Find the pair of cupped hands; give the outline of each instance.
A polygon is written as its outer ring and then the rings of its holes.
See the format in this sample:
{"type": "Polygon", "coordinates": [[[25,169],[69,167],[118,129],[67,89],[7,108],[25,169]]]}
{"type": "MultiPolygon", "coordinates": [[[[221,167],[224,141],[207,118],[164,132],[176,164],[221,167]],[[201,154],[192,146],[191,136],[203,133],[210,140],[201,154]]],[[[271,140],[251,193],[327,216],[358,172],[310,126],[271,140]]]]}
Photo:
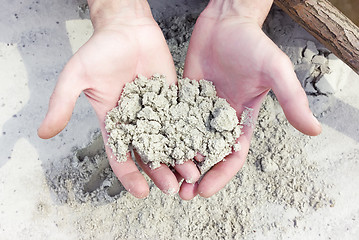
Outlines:
{"type": "MultiPolygon", "coordinates": [[[[261,30],[264,19],[220,14],[208,8],[202,12],[197,21],[191,38],[184,69],[184,76],[193,79],[204,79],[212,81],[216,88],[219,96],[226,99],[240,116],[245,107],[253,108],[253,118],[257,117],[261,104],[269,90],[273,90],[280,103],[289,122],[297,129],[307,135],[318,135],[322,128],[309,109],[307,98],[295,74],[290,60],[261,30]]],[[[93,107],[98,117],[105,144],[108,138],[104,123],[107,112],[116,106],[125,84],[132,81],[139,74],[149,77],[156,73],[166,74],[169,84],[176,83],[176,73],[173,60],[163,35],[152,15],[147,13],[142,16],[133,17],[126,14],[110,21],[92,19],[94,27],[94,34],[69,61],[60,75],[55,89],[50,100],[48,112],[38,131],[40,138],[51,138],[60,132],[69,121],[77,99],[81,92],[85,94],[93,107]]],[[[253,127],[245,126],[239,139],[242,149],[227,156],[225,160],[215,165],[199,182],[200,172],[192,161],[174,167],[175,172],[165,165],[153,170],[136,157],[138,164],[144,171],[163,192],[169,194],[179,193],[181,199],[190,200],[196,196],[209,197],[216,193],[225,186],[244,164],[249,148],[253,127]]],[[[115,174],[127,190],[137,198],[143,198],[149,195],[148,184],[129,154],[126,162],[119,163],[107,145],[106,150],[110,164],[115,174]]]]}

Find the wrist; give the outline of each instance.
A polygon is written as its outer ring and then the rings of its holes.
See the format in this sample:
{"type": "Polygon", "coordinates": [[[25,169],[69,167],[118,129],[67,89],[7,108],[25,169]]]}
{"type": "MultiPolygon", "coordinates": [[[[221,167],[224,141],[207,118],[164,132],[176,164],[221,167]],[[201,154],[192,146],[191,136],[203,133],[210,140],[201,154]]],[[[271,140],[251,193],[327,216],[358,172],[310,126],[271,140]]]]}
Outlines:
{"type": "Polygon", "coordinates": [[[90,16],[95,30],[103,27],[110,26],[114,26],[118,24],[126,24],[145,23],[149,19],[153,19],[150,8],[146,0],[88,0],[88,3],[90,11],[90,16]]]}
{"type": "Polygon", "coordinates": [[[261,27],[273,3],[273,0],[210,0],[210,1],[204,12],[207,17],[222,19],[237,17],[241,18],[244,22],[257,22],[261,27]]]}

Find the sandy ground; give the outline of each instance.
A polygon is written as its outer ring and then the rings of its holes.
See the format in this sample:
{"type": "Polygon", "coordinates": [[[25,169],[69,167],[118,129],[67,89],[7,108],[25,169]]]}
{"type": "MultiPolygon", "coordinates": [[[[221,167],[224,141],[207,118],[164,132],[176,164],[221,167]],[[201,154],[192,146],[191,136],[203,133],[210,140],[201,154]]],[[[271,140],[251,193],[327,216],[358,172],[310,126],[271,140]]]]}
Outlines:
{"type": "MultiPolygon", "coordinates": [[[[98,124],[94,113],[84,96],[80,96],[70,123],[61,134],[50,140],[42,140],[37,137],[36,130],[45,114],[48,101],[59,73],[69,58],[93,34],[87,11],[81,8],[83,1],[36,1],[22,2],[5,0],[0,11],[0,82],[0,239],[220,239],[356,239],[359,234],[359,161],[359,94],[359,77],[340,61],[334,58],[308,34],[277,9],[272,11],[265,26],[267,33],[291,57],[300,80],[308,95],[312,109],[323,125],[323,133],[318,137],[311,138],[301,135],[288,125],[274,97],[268,97],[263,108],[252,144],[247,164],[225,189],[210,199],[197,198],[189,202],[182,201],[176,196],[171,197],[164,195],[151,184],[151,194],[146,200],[137,200],[125,191],[112,174],[103,154],[101,141],[97,140],[98,124]],[[314,43],[313,56],[308,50],[312,44],[307,41],[314,43]],[[308,53],[313,59],[308,60],[308,53]]],[[[151,1],[155,15],[164,31],[180,73],[194,17],[205,4],[200,1],[182,1],[186,7],[178,7],[169,0],[167,5],[157,1],[151,1]],[[186,17],[167,20],[169,14],[186,17]]]]}

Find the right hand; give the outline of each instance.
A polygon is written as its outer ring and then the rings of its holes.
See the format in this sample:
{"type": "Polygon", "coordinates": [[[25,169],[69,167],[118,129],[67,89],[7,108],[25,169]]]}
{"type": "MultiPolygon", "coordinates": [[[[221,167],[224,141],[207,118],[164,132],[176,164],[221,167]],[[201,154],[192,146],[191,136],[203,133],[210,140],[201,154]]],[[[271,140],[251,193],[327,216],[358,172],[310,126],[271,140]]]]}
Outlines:
{"type": "MultiPolygon", "coordinates": [[[[253,108],[253,122],[255,122],[262,102],[271,88],[279,101],[289,122],[297,129],[305,134],[315,136],[321,132],[321,126],[309,109],[307,97],[296,76],[290,59],[262,32],[261,26],[270,7],[270,1],[257,1],[251,0],[237,1],[213,0],[200,16],[197,21],[190,42],[183,75],[192,79],[204,79],[212,81],[216,87],[219,96],[225,98],[236,109],[239,118],[245,107],[253,108]],[[248,16],[249,13],[258,11],[261,6],[263,10],[259,16],[248,16]]],[[[209,197],[216,193],[225,186],[244,164],[249,148],[253,130],[252,126],[244,126],[243,133],[239,139],[242,147],[241,151],[233,153],[226,157],[226,161],[219,162],[206,174],[198,185],[183,184],[180,194],[182,198],[190,199],[198,194],[204,197],[209,197]]]]}
{"type": "MultiPolygon", "coordinates": [[[[46,139],[55,136],[66,126],[69,121],[78,96],[83,91],[97,114],[104,141],[106,143],[108,138],[104,122],[107,112],[116,106],[123,88],[125,84],[133,80],[139,74],[149,77],[156,73],[165,74],[170,84],[176,82],[176,74],[172,58],[162,32],[153,18],[149,7],[146,1],[125,0],[114,3],[115,7],[107,6],[111,0],[101,5],[98,1],[94,2],[89,1],[91,12],[91,17],[94,27],[94,33],[87,43],[83,45],[69,61],[60,75],[55,89],[51,97],[47,114],[38,131],[39,136],[46,139]],[[127,3],[119,9],[119,5],[123,2],[127,3]],[[107,7],[111,9],[106,13],[107,7]]],[[[146,197],[150,191],[148,185],[129,154],[126,162],[119,163],[109,147],[105,144],[108,157],[111,166],[115,174],[127,190],[136,197],[141,198],[146,197]]],[[[168,167],[162,164],[160,168],[152,170],[140,160],[138,162],[141,167],[161,190],[166,193],[178,193],[179,187],[176,176],[168,167]]],[[[189,161],[185,164],[175,167],[176,171],[186,179],[198,180],[199,172],[193,162],[189,161]]]]}

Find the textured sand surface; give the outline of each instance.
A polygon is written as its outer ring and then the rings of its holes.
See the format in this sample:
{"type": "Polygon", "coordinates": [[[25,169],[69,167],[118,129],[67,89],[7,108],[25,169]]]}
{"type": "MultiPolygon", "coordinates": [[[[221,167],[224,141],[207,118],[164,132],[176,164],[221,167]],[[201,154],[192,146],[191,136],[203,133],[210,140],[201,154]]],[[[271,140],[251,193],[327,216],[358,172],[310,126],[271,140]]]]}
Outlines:
{"type": "Polygon", "coordinates": [[[108,134],[108,144],[119,162],[127,161],[127,154],[134,149],[139,155],[144,163],[148,164],[153,169],[159,168],[161,163],[173,167],[177,164],[182,164],[187,161],[194,161],[203,175],[213,166],[235,150],[240,149],[240,144],[236,142],[242,132],[236,112],[225,99],[217,97],[215,86],[210,81],[202,80],[178,79],[178,83],[169,86],[165,76],[157,74],[148,79],[140,75],[132,82],[125,85],[117,106],[107,113],[105,123],[108,134]],[[204,157],[200,163],[194,159],[199,154],[204,157]]]}
{"type": "MultiPolygon", "coordinates": [[[[266,32],[291,58],[300,81],[308,94],[310,104],[323,126],[323,133],[315,138],[304,136],[293,129],[287,122],[275,97],[269,94],[261,111],[252,142],[247,162],[244,167],[224,189],[210,199],[196,198],[188,203],[175,196],[166,196],[149,181],[151,188],[150,196],[144,200],[136,199],[126,192],[111,171],[104,153],[102,140],[98,137],[98,124],[95,114],[83,95],[79,99],[70,123],[60,135],[50,140],[40,140],[36,135],[36,130],[46,111],[49,98],[59,73],[69,58],[93,33],[87,12],[77,7],[84,2],[76,1],[5,1],[0,10],[0,82],[0,128],[0,239],[220,239],[357,239],[359,232],[359,189],[359,128],[357,123],[359,118],[359,77],[333,56],[314,39],[280,11],[273,9],[265,25],[266,32]]],[[[164,31],[180,75],[190,34],[200,8],[194,7],[202,1],[182,1],[183,5],[176,5],[170,1],[152,1],[155,15],[164,31]],[[168,18],[171,13],[176,13],[179,18],[168,18]]]]}

